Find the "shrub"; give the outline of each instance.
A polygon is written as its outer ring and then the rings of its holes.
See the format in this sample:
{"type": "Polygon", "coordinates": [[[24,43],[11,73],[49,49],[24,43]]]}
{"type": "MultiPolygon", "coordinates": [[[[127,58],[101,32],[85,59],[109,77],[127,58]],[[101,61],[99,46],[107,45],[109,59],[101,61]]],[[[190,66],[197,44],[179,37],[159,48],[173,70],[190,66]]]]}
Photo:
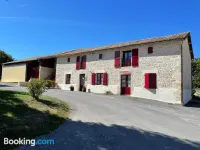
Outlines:
{"type": "Polygon", "coordinates": [[[31,79],[30,82],[27,83],[27,86],[28,92],[34,99],[39,100],[39,97],[45,92],[46,88],[46,84],[45,80],[37,79],[31,79]]]}
{"type": "Polygon", "coordinates": [[[87,86],[83,85],[82,90],[82,92],[86,92],[86,87],[87,86]]]}
{"type": "Polygon", "coordinates": [[[56,84],[55,81],[51,80],[46,80],[45,83],[46,81],[46,86],[48,89],[53,88],[54,88],[56,84]]]}

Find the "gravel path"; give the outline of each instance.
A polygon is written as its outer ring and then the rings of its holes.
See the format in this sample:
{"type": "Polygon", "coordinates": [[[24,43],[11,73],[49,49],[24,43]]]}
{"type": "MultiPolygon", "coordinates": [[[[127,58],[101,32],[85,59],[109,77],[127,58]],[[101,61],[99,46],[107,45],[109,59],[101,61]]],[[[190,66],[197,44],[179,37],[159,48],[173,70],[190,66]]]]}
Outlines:
{"type": "MultiPolygon", "coordinates": [[[[69,103],[71,107],[71,119],[67,121],[56,130],[49,134],[37,138],[46,138],[55,139],[55,145],[38,145],[34,147],[28,146],[24,146],[19,149],[23,150],[27,149],[33,150],[44,149],[51,150],[49,149],[66,150],[78,150],[82,149],[87,150],[146,150],[193,150],[200,149],[200,108],[190,107],[185,107],[178,105],[174,105],[150,100],[117,96],[110,96],[87,93],[75,92],[56,90],[50,90],[44,94],[46,95],[58,98],[69,103]]],[[[14,90],[25,90],[21,87],[3,86],[0,88],[14,90]]]]}

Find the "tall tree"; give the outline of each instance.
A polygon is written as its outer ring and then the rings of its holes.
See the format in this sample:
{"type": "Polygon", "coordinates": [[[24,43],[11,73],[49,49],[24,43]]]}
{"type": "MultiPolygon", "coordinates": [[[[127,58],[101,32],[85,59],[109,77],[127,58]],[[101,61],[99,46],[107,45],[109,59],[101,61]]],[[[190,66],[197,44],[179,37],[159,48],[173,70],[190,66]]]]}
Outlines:
{"type": "Polygon", "coordinates": [[[12,61],[15,59],[13,57],[2,50],[0,50],[0,78],[1,80],[2,68],[2,63],[6,63],[7,62],[12,61]]]}
{"type": "Polygon", "coordinates": [[[200,58],[195,58],[192,63],[192,71],[193,85],[194,88],[200,88],[200,58]]]}

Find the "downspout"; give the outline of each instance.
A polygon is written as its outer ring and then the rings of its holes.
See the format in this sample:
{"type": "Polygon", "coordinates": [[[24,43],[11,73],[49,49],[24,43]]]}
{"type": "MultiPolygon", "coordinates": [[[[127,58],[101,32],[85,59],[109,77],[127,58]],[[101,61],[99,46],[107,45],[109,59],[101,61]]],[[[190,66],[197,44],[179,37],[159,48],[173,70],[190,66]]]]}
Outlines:
{"type": "Polygon", "coordinates": [[[183,48],[182,44],[183,46],[183,42],[182,40],[181,49],[181,104],[184,105],[183,98],[183,48]]]}
{"type": "Polygon", "coordinates": [[[26,62],[26,67],[25,78],[25,82],[29,81],[28,80],[28,78],[27,75],[28,77],[27,72],[28,67],[27,63],[29,62],[26,62]]]}

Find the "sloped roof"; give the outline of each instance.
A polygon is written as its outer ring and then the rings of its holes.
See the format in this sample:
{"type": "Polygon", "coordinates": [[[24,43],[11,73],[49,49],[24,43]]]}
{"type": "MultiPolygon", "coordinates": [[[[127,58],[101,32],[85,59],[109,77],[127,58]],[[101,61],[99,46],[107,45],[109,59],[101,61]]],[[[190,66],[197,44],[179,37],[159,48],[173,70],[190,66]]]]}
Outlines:
{"type": "MultiPolygon", "coordinates": [[[[92,48],[87,48],[71,50],[66,51],[50,55],[44,56],[35,57],[27,59],[19,60],[6,63],[5,64],[19,63],[24,62],[36,60],[42,59],[53,58],[60,56],[71,55],[82,53],[91,52],[108,49],[118,48],[122,47],[138,45],[145,44],[160,42],[167,41],[179,40],[184,39],[188,37],[190,37],[189,38],[191,42],[190,32],[186,32],[182,33],[165,36],[157,37],[140,40],[130,41],[131,42],[126,42],[115,44],[107,45],[105,46],[101,46],[92,48]]],[[[190,52],[193,59],[194,57],[192,48],[192,44],[190,43],[189,42],[190,46],[190,52]]]]}
{"type": "Polygon", "coordinates": [[[146,39],[142,40],[138,40],[127,42],[120,43],[97,47],[92,48],[82,49],[75,50],[63,52],[59,54],[59,52],[56,56],[68,55],[79,54],[77,53],[91,52],[101,50],[116,48],[124,47],[129,46],[145,44],[159,42],[166,41],[170,41],[175,40],[184,39],[190,35],[190,32],[185,32],[183,33],[182,33],[166,36],[151,38],[146,39]]]}

